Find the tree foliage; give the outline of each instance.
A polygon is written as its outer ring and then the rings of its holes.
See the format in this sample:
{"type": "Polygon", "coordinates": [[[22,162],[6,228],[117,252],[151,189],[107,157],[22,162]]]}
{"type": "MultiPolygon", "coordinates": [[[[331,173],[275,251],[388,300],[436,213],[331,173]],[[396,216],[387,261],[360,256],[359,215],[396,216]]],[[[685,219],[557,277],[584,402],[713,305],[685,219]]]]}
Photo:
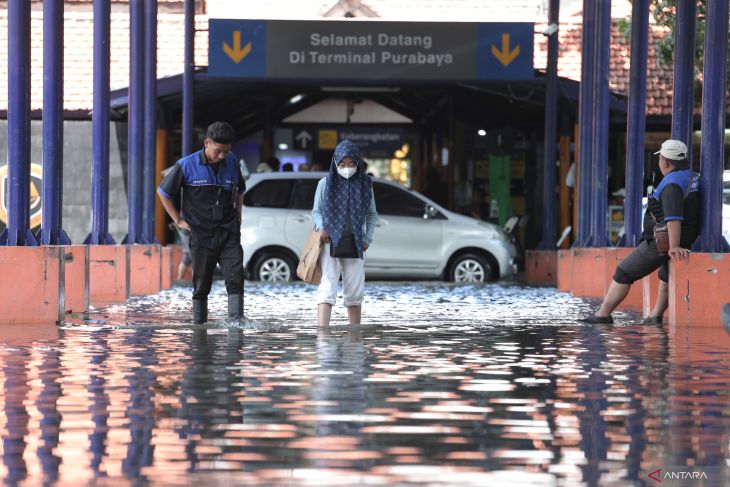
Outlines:
{"type": "MultiPolygon", "coordinates": [[[[677,8],[677,0],[650,0],[650,11],[656,25],[665,27],[669,29],[666,35],[656,41],[655,45],[657,62],[660,67],[672,69],[674,57],[674,37],[677,8]]],[[[703,76],[705,31],[706,23],[707,0],[697,0],[697,14],[695,46],[695,78],[696,82],[695,99],[699,102],[701,91],[701,81],[703,76]]],[[[621,33],[630,39],[631,18],[620,20],[618,25],[621,33]]],[[[728,85],[730,88],[730,62],[728,62],[728,85]]],[[[727,51],[730,58],[730,44],[727,51]]]]}

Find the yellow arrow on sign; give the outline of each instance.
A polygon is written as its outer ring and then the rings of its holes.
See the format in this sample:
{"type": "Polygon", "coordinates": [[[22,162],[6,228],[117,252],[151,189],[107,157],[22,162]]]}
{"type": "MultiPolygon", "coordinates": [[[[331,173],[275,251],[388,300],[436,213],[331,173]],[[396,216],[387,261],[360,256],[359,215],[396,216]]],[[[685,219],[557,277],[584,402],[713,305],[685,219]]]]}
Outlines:
{"type": "Polygon", "coordinates": [[[242,49],[241,44],[241,31],[237,30],[233,32],[233,48],[225,42],[223,42],[223,49],[226,54],[232,59],[234,63],[238,64],[242,60],[251,52],[252,46],[251,42],[248,42],[242,49]]]}
{"type": "Polygon", "coordinates": [[[502,34],[502,49],[500,50],[494,45],[491,46],[492,53],[505,67],[509,65],[520,53],[520,45],[518,45],[511,51],[509,45],[510,36],[509,32],[502,34]]]}

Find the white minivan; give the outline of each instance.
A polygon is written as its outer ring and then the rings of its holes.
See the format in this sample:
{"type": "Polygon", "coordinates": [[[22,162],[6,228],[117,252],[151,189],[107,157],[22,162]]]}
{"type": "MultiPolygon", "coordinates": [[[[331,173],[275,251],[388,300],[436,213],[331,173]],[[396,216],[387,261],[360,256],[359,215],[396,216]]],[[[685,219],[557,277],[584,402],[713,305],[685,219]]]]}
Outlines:
{"type": "MultiPolygon", "coordinates": [[[[426,279],[444,279],[456,282],[484,282],[514,275],[516,250],[508,234],[496,225],[448,211],[417,192],[396,183],[374,177],[373,186],[378,216],[373,242],[366,254],[365,269],[367,278],[426,279]]],[[[313,227],[311,212],[317,184],[327,173],[291,173],[255,173],[247,181],[247,189],[244,199],[242,241],[244,252],[244,264],[248,278],[265,281],[289,281],[296,278],[295,274],[298,258],[313,227]]]]}

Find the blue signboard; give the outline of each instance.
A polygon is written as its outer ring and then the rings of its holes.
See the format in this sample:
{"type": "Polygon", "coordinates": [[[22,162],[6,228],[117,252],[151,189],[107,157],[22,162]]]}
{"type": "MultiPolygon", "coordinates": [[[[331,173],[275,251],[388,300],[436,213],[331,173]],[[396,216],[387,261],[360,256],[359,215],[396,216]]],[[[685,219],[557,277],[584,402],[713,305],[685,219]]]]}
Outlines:
{"type": "Polygon", "coordinates": [[[347,21],[280,21],[209,19],[209,75],[219,77],[360,80],[512,80],[533,78],[533,59],[534,23],[367,22],[347,21]]]}
{"type": "Polygon", "coordinates": [[[209,71],[212,66],[215,72],[215,76],[255,78],[267,78],[266,47],[266,40],[267,22],[260,20],[245,20],[209,19],[209,71]]]}
{"type": "Polygon", "coordinates": [[[533,50],[534,24],[528,23],[479,23],[477,27],[477,77],[484,80],[493,79],[503,79],[508,80],[529,79],[533,78],[533,50]]]}

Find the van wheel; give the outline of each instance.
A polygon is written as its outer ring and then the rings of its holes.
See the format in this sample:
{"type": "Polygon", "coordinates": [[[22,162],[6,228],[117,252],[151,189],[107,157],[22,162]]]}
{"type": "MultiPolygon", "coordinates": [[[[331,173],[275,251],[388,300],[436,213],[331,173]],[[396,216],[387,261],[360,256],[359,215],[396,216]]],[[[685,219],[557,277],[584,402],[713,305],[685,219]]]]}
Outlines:
{"type": "Polygon", "coordinates": [[[465,253],[455,258],[452,263],[449,270],[449,277],[450,281],[458,283],[483,283],[494,279],[494,269],[485,257],[472,253],[465,253]]]}
{"type": "Polygon", "coordinates": [[[285,282],[292,281],[294,274],[294,265],[287,256],[281,254],[269,253],[265,253],[256,259],[254,266],[254,279],[266,282],[285,282]]]}

